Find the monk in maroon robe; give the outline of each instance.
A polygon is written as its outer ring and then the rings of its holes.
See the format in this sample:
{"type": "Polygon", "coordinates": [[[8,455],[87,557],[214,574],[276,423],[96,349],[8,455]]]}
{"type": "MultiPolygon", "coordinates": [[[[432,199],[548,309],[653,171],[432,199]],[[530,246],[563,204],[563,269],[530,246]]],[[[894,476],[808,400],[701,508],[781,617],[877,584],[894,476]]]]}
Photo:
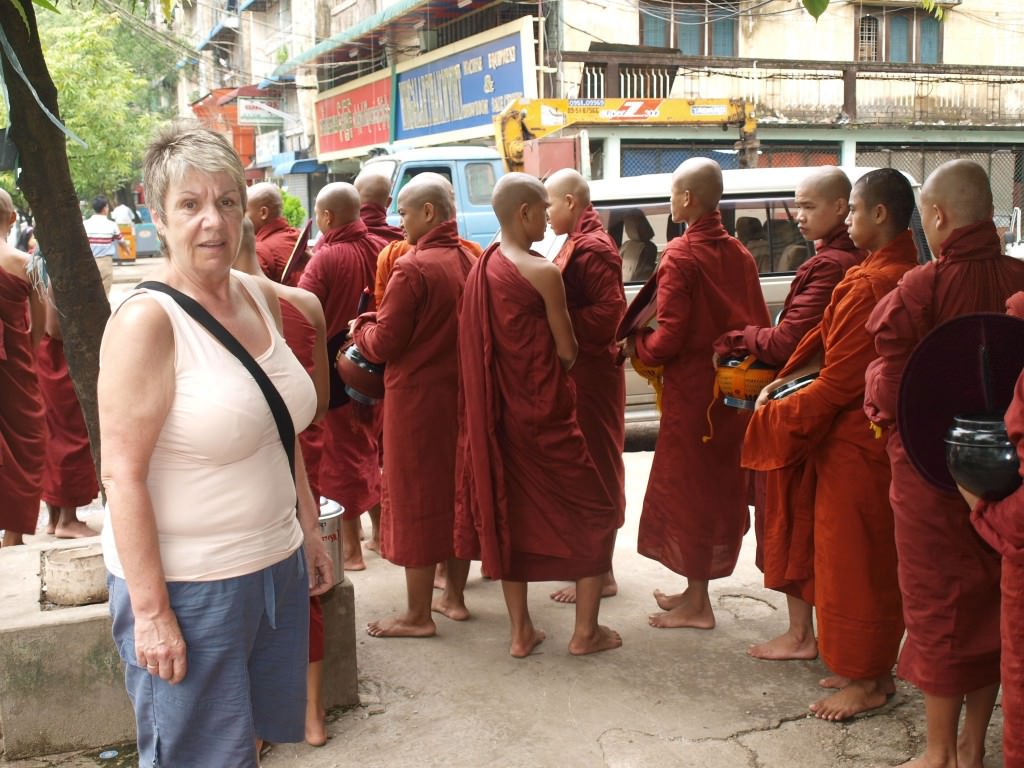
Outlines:
{"type": "Polygon", "coordinates": [[[708,591],[709,580],[730,576],[734,569],[743,537],[749,526],[747,474],[740,468],[740,450],[750,411],[729,407],[716,395],[712,343],[731,328],[770,324],[753,256],[725,230],[717,207],[722,193],[722,171],[715,161],[697,158],[682,163],[672,178],[671,207],[673,221],[688,224],[683,236],[670,242],[657,269],[657,329],[643,329],[626,341],[625,351],[649,366],[664,365],[664,388],[661,426],[639,526],[638,553],[656,560],[688,580],[686,590],[674,596],[655,590],[656,601],[663,612],[649,616],[651,626],[666,628],[688,627],[710,629],[716,625],[708,591]]]}
{"type": "MultiPolygon", "coordinates": [[[[359,215],[359,194],[351,184],[337,182],[325,186],[318,195],[315,208],[318,226],[322,233],[314,256],[306,267],[298,286],[316,295],[324,309],[327,339],[346,333],[356,314],[363,291],[374,286],[377,255],[386,243],[383,239],[368,232],[359,215]]],[[[380,471],[377,448],[380,420],[379,408],[373,408],[367,415],[365,407],[358,409],[351,401],[329,411],[325,419],[324,449],[319,472],[319,479],[322,495],[343,505],[343,545],[346,570],[365,570],[361,541],[361,514],[369,512],[374,528],[371,546],[377,548],[380,493],[380,471]]]]}
{"type": "Polygon", "coordinates": [[[804,466],[803,485],[792,497],[810,502],[813,552],[791,549],[789,557],[798,563],[812,562],[814,590],[813,601],[818,617],[818,646],[825,663],[836,674],[821,681],[821,686],[840,690],[811,704],[810,709],[821,719],[840,720],[883,705],[894,690],[892,676],[903,628],[888,491],[890,473],[884,443],[874,435],[863,418],[864,373],[876,352],[863,326],[876,304],[918,260],[909,224],[914,207],[914,192],[905,177],[894,169],[882,169],[863,176],[853,188],[847,222],[853,243],[872,252],[862,264],[850,268],[835,290],[819,326],[806,334],[775,382],[762,392],[743,449],[743,465],[761,471],[804,466]],[[814,382],[784,399],[766,400],[772,389],[810,369],[820,369],[814,382]]]}
{"type": "MultiPolygon", "coordinates": [[[[256,239],[256,254],[264,274],[275,282],[281,283],[284,270],[289,258],[300,235],[300,231],[290,225],[283,215],[283,199],[277,186],[269,182],[261,182],[254,185],[247,190],[246,216],[253,224],[256,239]]],[[[293,269],[290,274],[288,284],[292,286],[297,285],[302,269],[293,269]]]]}
{"type": "Polygon", "coordinates": [[[353,183],[359,194],[361,203],[360,217],[366,225],[369,232],[382,238],[387,242],[399,241],[406,238],[402,228],[391,225],[387,222],[387,209],[391,202],[391,182],[389,178],[380,173],[368,172],[359,174],[353,183]]]}
{"type": "MultiPolygon", "coordinates": [[[[1002,556],[1001,577],[1001,616],[1000,621],[1003,730],[1003,758],[1005,768],[1021,768],[1024,764],[1024,484],[1011,495],[997,502],[982,501],[961,487],[960,492],[972,509],[971,520],[978,533],[1002,556]]],[[[1014,398],[1004,417],[1008,435],[1016,447],[1021,472],[1024,473],[1024,371],[1015,386],[1014,398]]],[[[1008,314],[1024,319],[1024,292],[1017,292],[1007,302],[1008,314]]]]}
{"type": "MultiPolygon", "coordinates": [[[[852,243],[845,222],[848,213],[851,184],[841,168],[825,167],[812,174],[799,184],[795,193],[796,221],[803,238],[816,243],[816,254],[798,267],[777,325],[770,327],[752,325],[723,334],[714,344],[716,355],[741,357],[753,354],[757,359],[781,370],[805,334],[819,324],[834,289],[850,267],[862,261],[867,254],[852,243]]],[[[798,560],[790,557],[791,551],[813,551],[813,508],[804,489],[811,481],[804,464],[755,474],[755,530],[757,542],[756,562],[765,575],[765,587],[786,593],[790,627],[782,635],[747,649],[752,657],[767,659],[814,659],[818,653],[813,624],[813,561],[809,558],[798,560]]]]}
{"type": "MultiPolygon", "coordinates": [[[[549,223],[555,234],[569,236],[554,262],[562,271],[568,307],[580,350],[569,375],[576,392],[577,420],[586,440],[588,449],[616,507],[619,528],[625,520],[625,472],[623,458],[625,435],[625,371],[619,360],[615,334],[626,307],[621,258],[615,242],[605,230],[599,216],[590,203],[589,185],[575,170],[563,169],[553,174],[545,183],[550,198],[549,223]]],[[[575,602],[575,585],[570,585],[551,594],[551,598],[559,602],[575,602]]],[[[613,572],[609,570],[602,589],[602,597],[616,595],[617,587],[613,572]]]]}
{"type": "MultiPolygon", "coordinates": [[[[313,422],[298,435],[302,457],[313,498],[318,501],[320,495],[318,472],[322,449],[322,418],[327,409],[329,394],[324,314],[317,297],[307,291],[273,282],[264,275],[256,255],[253,227],[247,219],[243,221],[242,237],[233,268],[269,282],[278,299],[282,318],[282,334],[288,346],[313,380],[317,398],[317,407],[313,422]]],[[[322,677],[325,652],[323,610],[318,596],[310,596],[309,649],[307,675],[307,708],[305,722],[305,741],[314,746],[326,744],[325,713],[322,703],[322,677]]]]}
{"type": "Polygon", "coordinates": [[[35,533],[39,515],[43,473],[45,465],[46,429],[44,408],[34,367],[34,351],[44,331],[45,313],[43,300],[30,282],[28,275],[29,256],[7,245],[7,236],[16,218],[13,202],[6,191],[0,189],[0,394],[0,529],[4,530],[2,546],[23,544],[23,534],[35,533]]]}
{"type": "Polygon", "coordinates": [[[49,515],[47,532],[59,538],[78,538],[94,536],[98,533],[77,518],[77,508],[90,504],[99,495],[99,486],[90,447],[90,441],[80,404],[73,386],[64,353],[58,313],[50,296],[46,304],[45,332],[36,352],[36,372],[46,412],[47,444],[42,499],[47,504],[49,515]]]}
{"type": "Polygon", "coordinates": [[[485,573],[501,580],[511,624],[511,656],[527,657],[546,635],[534,626],[527,604],[527,582],[560,579],[577,581],[576,622],[568,650],[575,656],[620,647],[620,635],[598,623],[603,575],[610,569],[617,511],[591,458],[575,417],[574,400],[567,372],[575,361],[577,351],[559,268],[528,248],[545,235],[548,195],[542,183],[527,174],[511,173],[498,180],[491,200],[501,226],[501,244],[492,245],[475,264],[467,279],[460,316],[459,341],[461,422],[457,468],[456,557],[482,560],[485,573]]]}
{"type": "Polygon", "coordinates": [[[378,311],[357,318],[352,336],[366,358],[385,363],[384,440],[381,524],[381,556],[405,568],[408,600],[407,611],[398,616],[369,623],[367,632],[374,637],[426,637],[437,633],[431,610],[460,621],[469,618],[463,595],[470,562],[454,559],[455,466],[458,431],[458,311],[466,276],[476,258],[459,244],[450,183],[439,174],[418,174],[400,193],[398,207],[409,243],[415,248],[396,264],[378,311]],[[447,561],[445,593],[432,602],[435,566],[447,561]]]}
{"type": "Polygon", "coordinates": [[[871,421],[885,428],[892,469],[891,501],[895,517],[895,534],[907,637],[900,654],[897,674],[924,691],[929,735],[921,766],[942,765],[959,754],[960,765],[980,766],[985,734],[999,686],[999,558],[973,534],[966,506],[959,494],[941,492],[926,482],[909,461],[896,425],[899,384],[907,359],[920,340],[937,325],[965,313],[1002,310],[1009,295],[1024,288],[1024,262],[1001,254],[1001,242],[992,220],[993,204],[989,181],[982,167],[972,161],[954,160],[941,166],[929,176],[921,191],[922,222],[930,247],[939,259],[915,268],[878,306],[867,325],[879,357],[868,370],[865,409],[871,421]],[[968,708],[963,732],[958,736],[957,722],[964,699],[968,708]]]}

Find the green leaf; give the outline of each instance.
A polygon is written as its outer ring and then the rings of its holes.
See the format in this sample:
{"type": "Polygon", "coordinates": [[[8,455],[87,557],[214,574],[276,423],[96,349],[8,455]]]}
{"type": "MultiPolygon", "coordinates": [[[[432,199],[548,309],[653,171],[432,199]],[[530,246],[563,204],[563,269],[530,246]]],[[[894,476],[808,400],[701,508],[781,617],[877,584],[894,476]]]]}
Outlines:
{"type": "MultiPolygon", "coordinates": [[[[60,13],[56,5],[48,0],[33,0],[34,4],[44,8],[54,13],[60,13]]],[[[17,0],[12,0],[12,2],[17,2],[17,0]]]]}
{"type": "Polygon", "coordinates": [[[829,0],[802,0],[804,6],[809,13],[817,20],[826,10],[829,4],[829,0]]]}
{"type": "Polygon", "coordinates": [[[10,0],[10,1],[17,11],[21,17],[24,23],[30,34],[31,34],[31,29],[27,15],[25,9],[20,0],[10,0]]]}

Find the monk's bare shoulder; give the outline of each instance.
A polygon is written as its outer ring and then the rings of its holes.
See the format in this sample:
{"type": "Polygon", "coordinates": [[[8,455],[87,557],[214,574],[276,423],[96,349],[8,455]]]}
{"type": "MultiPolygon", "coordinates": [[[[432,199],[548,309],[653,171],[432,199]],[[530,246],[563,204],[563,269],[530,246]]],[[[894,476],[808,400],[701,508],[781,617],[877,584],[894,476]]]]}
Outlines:
{"type": "Polygon", "coordinates": [[[0,247],[0,268],[6,272],[29,283],[28,272],[28,268],[30,261],[30,255],[5,245],[0,247]]]}
{"type": "Polygon", "coordinates": [[[555,282],[561,283],[561,273],[558,267],[552,262],[528,252],[510,249],[504,252],[506,257],[517,268],[520,273],[534,288],[543,293],[555,282]]]}
{"type": "Polygon", "coordinates": [[[317,329],[325,329],[326,324],[322,306],[318,298],[308,290],[284,285],[275,285],[279,296],[290,303],[317,329]]]}

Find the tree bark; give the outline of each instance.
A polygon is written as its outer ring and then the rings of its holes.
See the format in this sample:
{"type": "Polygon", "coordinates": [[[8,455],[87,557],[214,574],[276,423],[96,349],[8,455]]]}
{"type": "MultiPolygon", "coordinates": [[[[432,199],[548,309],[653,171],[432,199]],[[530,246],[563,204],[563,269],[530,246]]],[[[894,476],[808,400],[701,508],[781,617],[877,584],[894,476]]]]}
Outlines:
{"type": "MultiPolygon", "coordinates": [[[[64,348],[73,384],[83,410],[91,444],[92,455],[98,471],[100,445],[96,388],[99,366],[99,346],[110,309],[87,238],[67,158],[65,135],[42,111],[28,88],[4,54],[0,52],[9,100],[10,123],[9,136],[18,150],[21,169],[17,182],[32,210],[37,241],[45,259],[64,339],[64,348]]],[[[29,22],[27,27],[13,3],[0,0],[0,23],[26,76],[42,102],[58,119],[57,92],[48,71],[40,43],[32,0],[21,0],[29,22]]]]}

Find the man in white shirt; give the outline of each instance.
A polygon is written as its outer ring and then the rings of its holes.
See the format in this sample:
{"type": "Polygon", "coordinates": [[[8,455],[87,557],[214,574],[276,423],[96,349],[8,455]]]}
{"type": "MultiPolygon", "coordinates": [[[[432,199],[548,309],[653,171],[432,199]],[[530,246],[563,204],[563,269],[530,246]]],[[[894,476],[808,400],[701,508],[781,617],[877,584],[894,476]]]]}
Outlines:
{"type": "Polygon", "coordinates": [[[111,212],[111,217],[116,224],[121,225],[131,225],[135,223],[135,215],[132,209],[124,203],[119,203],[111,212]]]}
{"type": "Polygon", "coordinates": [[[101,276],[105,292],[109,296],[112,284],[113,272],[113,259],[118,248],[123,251],[125,257],[131,259],[129,246],[122,236],[118,225],[108,217],[109,205],[106,196],[98,195],[92,200],[93,215],[83,222],[93,255],[101,276]]]}

